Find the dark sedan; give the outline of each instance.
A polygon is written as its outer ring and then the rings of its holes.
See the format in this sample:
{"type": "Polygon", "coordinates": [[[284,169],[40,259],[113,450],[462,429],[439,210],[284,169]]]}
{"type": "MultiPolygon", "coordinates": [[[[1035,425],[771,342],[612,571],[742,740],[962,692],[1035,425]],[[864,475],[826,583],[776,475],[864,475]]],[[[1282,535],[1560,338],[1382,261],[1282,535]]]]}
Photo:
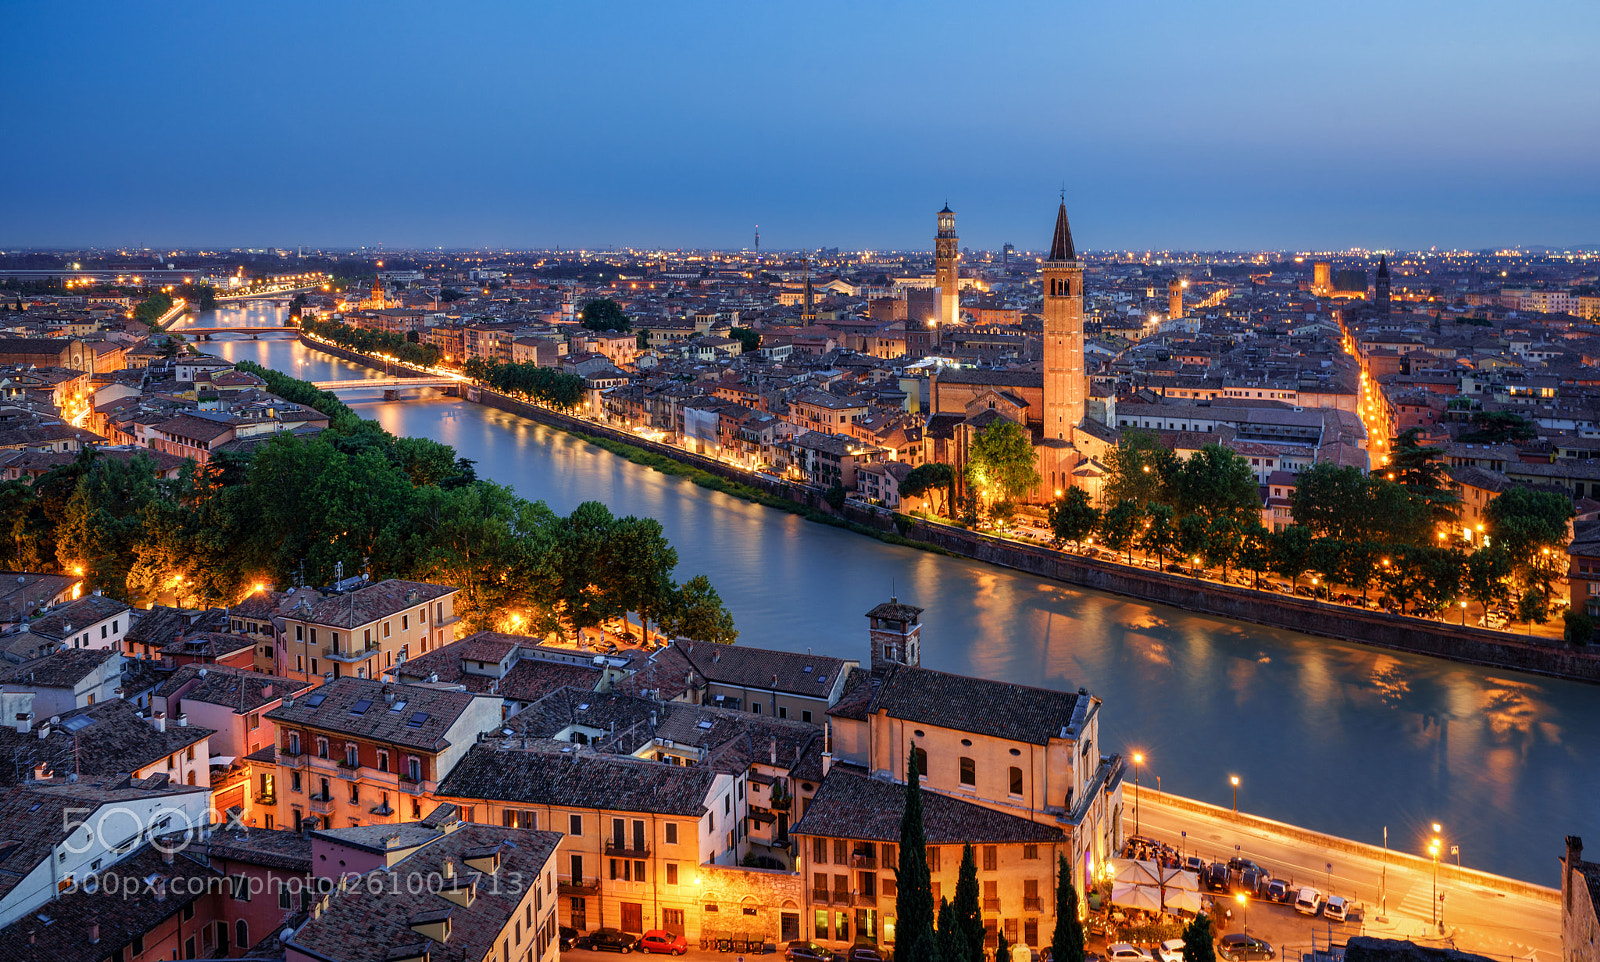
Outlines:
{"type": "Polygon", "coordinates": [[[636,936],[612,928],[601,928],[579,938],[577,947],[599,951],[613,951],[625,954],[634,951],[637,940],[636,936]]]}

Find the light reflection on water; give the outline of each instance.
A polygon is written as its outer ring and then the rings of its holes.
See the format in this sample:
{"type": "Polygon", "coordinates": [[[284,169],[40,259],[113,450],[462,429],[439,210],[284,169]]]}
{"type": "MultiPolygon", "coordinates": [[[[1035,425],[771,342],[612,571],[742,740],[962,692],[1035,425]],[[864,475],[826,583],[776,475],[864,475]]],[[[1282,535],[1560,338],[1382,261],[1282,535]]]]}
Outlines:
{"type": "MultiPolygon", "coordinates": [[[[644,468],[572,438],[504,413],[455,399],[382,402],[377,391],[347,396],[356,409],[396,433],[435,437],[478,462],[479,473],[564,512],[591,498],[606,502],[616,513],[656,516],[680,554],[679,578],[703,572],[713,579],[749,644],[867,659],[864,612],[890,595],[925,607],[922,656],[927,667],[1067,689],[1083,685],[1105,700],[1103,743],[1112,750],[1135,746],[1147,754],[1144,781],[1223,805],[1230,803],[1228,774],[1241,776],[1240,806],[1258,814],[1376,843],[1388,825],[1392,845],[1416,850],[1430,822],[1444,823],[1448,844],[1461,844],[1463,864],[1553,885],[1564,834],[1600,835],[1600,695],[1600,688],[1466,666],[1279,631],[1081,589],[978,563],[890,546],[722,495],[644,468]]],[[[215,341],[207,349],[320,381],[366,376],[365,369],[307,350],[291,340],[215,341]]],[[[272,324],[270,311],[251,320],[272,324]]]]}

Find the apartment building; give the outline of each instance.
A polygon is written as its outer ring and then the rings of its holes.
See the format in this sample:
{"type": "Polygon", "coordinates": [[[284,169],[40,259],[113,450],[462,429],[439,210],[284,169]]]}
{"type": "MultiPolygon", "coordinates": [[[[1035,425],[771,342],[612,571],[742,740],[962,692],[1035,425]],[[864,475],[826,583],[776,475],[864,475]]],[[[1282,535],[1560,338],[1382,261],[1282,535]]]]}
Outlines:
{"type": "Polygon", "coordinates": [[[391,579],[329,594],[303,588],[296,590],[294,602],[278,616],[281,620],[274,656],[277,675],[315,682],[346,677],[377,679],[411,656],[425,653],[454,640],[457,621],[454,609],[458,589],[442,585],[391,579]]]}
{"type": "Polygon", "coordinates": [[[562,832],[555,871],[562,923],[582,932],[608,926],[637,934],[658,927],[696,940],[705,921],[697,877],[700,865],[736,864],[742,811],[735,776],[708,766],[687,767],[643,760],[626,755],[601,754],[575,743],[550,739],[499,738],[476,745],[439,786],[439,798],[456,803],[470,819],[488,824],[562,832]]]}
{"type": "Polygon", "coordinates": [[[328,682],[307,694],[288,698],[264,716],[277,724],[277,746],[272,760],[253,760],[255,782],[270,773],[275,804],[274,823],[288,827],[343,827],[393,823],[420,818],[439,783],[466,754],[480,736],[500,723],[502,702],[496,697],[412,685],[392,684],[346,676],[328,682]]]}

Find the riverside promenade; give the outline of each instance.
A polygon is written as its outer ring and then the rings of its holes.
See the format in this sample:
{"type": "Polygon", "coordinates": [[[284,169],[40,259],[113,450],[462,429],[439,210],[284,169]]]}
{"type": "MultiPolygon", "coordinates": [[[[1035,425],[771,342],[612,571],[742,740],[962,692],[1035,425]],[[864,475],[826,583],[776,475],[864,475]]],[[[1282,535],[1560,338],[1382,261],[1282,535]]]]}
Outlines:
{"type": "MultiPolygon", "coordinates": [[[[1404,836],[1389,828],[1390,849],[1331,836],[1225,808],[1125,783],[1124,826],[1131,834],[1137,797],[1139,834],[1162,841],[1212,862],[1242,856],[1281,878],[1362,903],[1361,923],[1341,925],[1294,915],[1291,907],[1250,904],[1248,921],[1252,934],[1265,934],[1279,949],[1279,958],[1293,957],[1286,949],[1312,949],[1313,931],[1320,947],[1357,935],[1410,940],[1419,944],[1454,948],[1495,958],[1555,962],[1561,958],[1559,891],[1458,866],[1448,853],[1450,841],[1446,831],[1444,856],[1437,866],[1437,891],[1443,894],[1444,935],[1434,923],[1435,863],[1423,854],[1427,841],[1410,828],[1404,836]]],[[[1552,867],[1562,853],[1552,848],[1552,867]]]]}

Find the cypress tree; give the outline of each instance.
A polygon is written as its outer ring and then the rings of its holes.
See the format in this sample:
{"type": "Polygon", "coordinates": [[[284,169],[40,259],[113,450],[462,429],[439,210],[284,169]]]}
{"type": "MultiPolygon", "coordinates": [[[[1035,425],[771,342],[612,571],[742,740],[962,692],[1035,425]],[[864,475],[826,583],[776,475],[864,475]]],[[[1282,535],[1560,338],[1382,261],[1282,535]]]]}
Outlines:
{"type": "Polygon", "coordinates": [[[1207,915],[1200,914],[1186,927],[1183,934],[1184,946],[1182,956],[1184,962],[1216,962],[1211,921],[1207,915]]]}
{"type": "Polygon", "coordinates": [[[962,933],[960,958],[946,958],[943,962],[984,962],[984,932],[974,847],[969,843],[964,845],[953,906],[954,920],[962,933]]]}
{"type": "Polygon", "coordinates": [[[1064,854],[1059,857],[1056,908],[1057,917],[1052,942],[1052,962],[1085,962],[1085,941],[1083,928],[1078,916],[1078,898],[1071,876],[1071,866],[1064,854]]]}
{"type": "Polygon", "coordinates": [[[897,957],[918,962],[940,962],[934,927],[935,922],[930,873],[927,862],[922,804],[914,744],[907,765],[906,799],[901,823],[896,903],[897,925],[897,957]]]}
{"type": "Polygon", "coordinates": [[[1011,947],[1006,938],[1003,929],[997,933],[997,947],[994,962],[1011,962],[1011,947]]]}
{"type": "Polygon", "coordinates": [[[941,899],[938,920],[937,943],[941,962],[967,962],[965,939],[965,934],[952,904],[947,900],[941,899]]]}

